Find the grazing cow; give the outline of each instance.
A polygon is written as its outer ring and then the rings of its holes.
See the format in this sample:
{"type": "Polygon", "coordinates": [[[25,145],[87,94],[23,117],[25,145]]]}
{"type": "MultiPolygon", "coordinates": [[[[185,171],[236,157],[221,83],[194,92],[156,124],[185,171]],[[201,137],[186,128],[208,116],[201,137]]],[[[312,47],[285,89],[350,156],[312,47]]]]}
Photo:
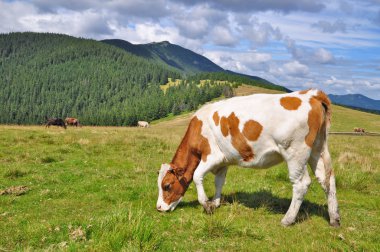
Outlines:
{"type": "Polygon", "coordinates": [[[138,127],[148,128],[149,127],[149,123],[145,121],[138,121],[138,127]]]}
{"type": "Polygon", "coordinates": [[[293,186],[293,196],[289,209],[281,222],[285,227],[294,223],[301,204],[311,182],[306,164],[310,164],[312,170],[327,195],[328,209],[331,226],[340,226],[340,219],[336,194],[335,178],[328,149],[327,138],[331,115],[330,99],[321,91],[313,89],[285,94],[258,94],[228,99],[204,106],[194,114],[186,132],[170,164],[162,164],[158,178],[158,184],[159,194],[156,207],[160,211],[172,211],[181,200],[192,180],[196,185],[198,196],[198,200],[208,214],[220,205],[222,187],[224,184],[228,165],[239,165],[243,167],[266,168],[284,161],[287,163],[290,180],[293,186]],[[207,198],[203,185],[204,176],[211,171],[215,176],[215,195],[212,201],[207,198]]]}
{"type": "Polygon", "coordinates": [[[48,118],[46,123],[45,127],[50,127],[52,125],[60,126],[66,129],[66,125],[64,121],[62,120],[64,119],[58,118],[48,118]]]}
{"type": "Polygon", "coordinates": [[[365,133],[365,129],[363,128],[354,128],[354,132],[363,133],[365,133]]]}
{"type": "Polygon", "coordinates": [[[68,125],[76,126],[77,127],[82,125],[79,124],[79,120],[76,118],[69,117],[65,118],[65,124],[68,125]]]}

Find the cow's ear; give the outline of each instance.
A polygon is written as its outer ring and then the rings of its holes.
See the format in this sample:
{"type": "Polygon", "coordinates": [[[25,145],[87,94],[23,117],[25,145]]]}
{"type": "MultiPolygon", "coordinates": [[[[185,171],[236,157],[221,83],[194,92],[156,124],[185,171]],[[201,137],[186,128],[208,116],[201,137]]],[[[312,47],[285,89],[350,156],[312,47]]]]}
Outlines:
{"type": "Polygon", "coordinates": [[[186,171],[182,168],[177,168],[175,171],[176,176],[179,178],[183,176],[185,172],[186,171]]]}

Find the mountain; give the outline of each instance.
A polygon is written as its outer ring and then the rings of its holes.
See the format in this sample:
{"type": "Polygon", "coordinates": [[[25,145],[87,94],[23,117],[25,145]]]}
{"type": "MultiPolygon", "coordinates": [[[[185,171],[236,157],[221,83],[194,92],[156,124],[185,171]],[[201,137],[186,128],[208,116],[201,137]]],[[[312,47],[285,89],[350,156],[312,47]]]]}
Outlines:
{"type": "Polygon", "coordinates": [[[270,89],[280,90],[287,92],[291,92],[291,90],[278,85],[276,85],[266,80],[256,76],[252,76],[238,73],[229,70],[225,70],[205,57],[190,50],[174,44],[169,43],[168,41],[158,42],[154,42],[146,44],[133,44],[127,41],[116,39],[111,39],[107,40],[102,40],[101,42],[118,47],[132,54],[157,62],[167,65],[184,73],[186,77],[195,80],[199,80],[201,77],[210,79],[215,81],[222,80],[236,81],[239,83],[244,83],[250,85],[258,86],[270,89]],[[197,76],[191,76],[195,74],[197,76]]]}
{"type": "Polygon", "coordinates": [[[204,103],[221,95],[224,87],[219,85],[199,87],[194,84],[172,88],[164,95],[159,86],[168,82],[168,78],[176,79],[182,77],[181,73],[174,68],[164,64],[131,54],[119,48],[98,41],[73,37],[59,34],[26,32],[18,33],[0,34],[0,123],[13,124],[40,124],[44,122],[46,117],[78,117],[84,125],[135,125],[138,120],[149,121],[163,117],[173,112],[179,113],[186,110],[192,110],[204,103]]]}
{"type": "Polygon", "coordinates": [[[371,112],[380,113],[380,100],[376,100],[372,99],[360,94],[356,94],[338,95],[330,94],[329,96],[332,102],[339,105],[347,106],[353,108],[365,110],[371,112]]]}
{"type": "Polygon", "coordinates": [[[224,71],[224,69],[220,67],[205,57],[198,54],[190,50],[174,44],[169,43],[168,41],[158,42],[154,42],[146,44],[133,44],[127,41],[122,40],[118,39],[110,39],[108,40],[102,40],[101,42],[121,48],[132,54],[166,64],[175,68],[187,74],[192,74],[202,72],[217,72],[224,71]]]}

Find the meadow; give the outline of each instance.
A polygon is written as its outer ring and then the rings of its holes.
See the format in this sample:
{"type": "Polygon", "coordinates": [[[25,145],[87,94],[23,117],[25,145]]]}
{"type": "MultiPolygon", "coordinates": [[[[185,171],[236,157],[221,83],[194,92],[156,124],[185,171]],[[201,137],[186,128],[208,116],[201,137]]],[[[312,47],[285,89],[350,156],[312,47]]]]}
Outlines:
{"type": "MultiPolygon", "coordinates": [[[[0,251],[58,251],[222,251],[380,251],[380,137],[331,135],[329,141],[337,182],[337,192],[341,217],[341,228],[329,227],[325,195],[320,186],[314,178],[300,211],[296,224],[286,228],[281,226],[280,221],[289,206],[291,198],[291,185],[288,179],[286,165],[282,164],[266,170],[243,169],[230,166],[223,192],[223,204],[213,215],[207,215],[197,201],[196,190],[193,183],[176,210],[170,213],[159,213],[155,208],[157,197],[157,172],[162,162],[170,162],[189,122],[190,113],[154,123],[150,128],[116,127],[89,127],[63,129],[52,127],[46,129],[42,126],[0,126],[0,191],[13,186],[26,186],[28,190],[20,195],[0,195],[0,251]]],[[[380,116],[334,106],[331,131],[352,131],[353,127],[362,127],[369,131],[378,132],[380,128],[380,116]]],[[[205,188],[210,198],[214,194],[213,174],[206,176],[205,188]]]]}

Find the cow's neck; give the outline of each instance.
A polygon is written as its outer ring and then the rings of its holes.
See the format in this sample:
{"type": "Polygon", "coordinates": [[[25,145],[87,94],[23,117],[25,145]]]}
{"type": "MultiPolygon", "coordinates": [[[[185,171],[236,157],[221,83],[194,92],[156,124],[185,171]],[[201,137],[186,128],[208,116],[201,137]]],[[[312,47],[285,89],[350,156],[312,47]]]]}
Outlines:
{"type": "Polygon", "coordinates": [[[173,158],[171,165],[174,171],[180,178],[184,178],[185,183],[187,187],[191,182],[193,178],[194,173],[201,159],[201,151],[196,147],[199,140],[197,136],[199,135],[200,128],[202,124],[201,123],[199,127],[199,120],[195,117],[190,123],[186,133],[173,158]]]}

